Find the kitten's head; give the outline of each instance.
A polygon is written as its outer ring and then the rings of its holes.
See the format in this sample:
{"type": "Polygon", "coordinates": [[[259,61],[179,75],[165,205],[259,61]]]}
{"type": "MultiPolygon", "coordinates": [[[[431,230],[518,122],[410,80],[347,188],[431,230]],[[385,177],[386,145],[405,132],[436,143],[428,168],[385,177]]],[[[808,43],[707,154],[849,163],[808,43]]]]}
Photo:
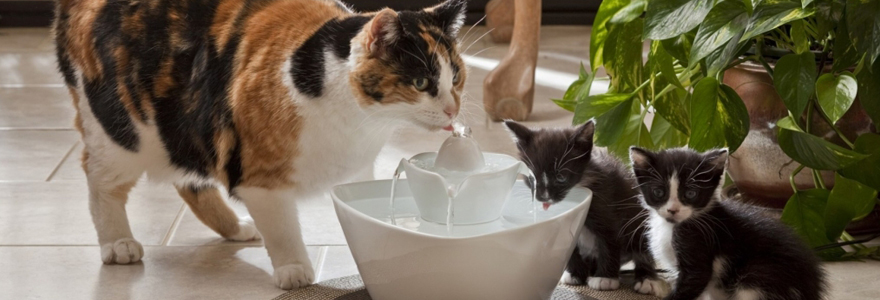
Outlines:
{"type": "Polygon", "coordinates": [[[532,130],[522,125],[512,121],[505,121],[505,124],[514,136],[522,160],[532,171],[537,180],[536,193],[537,199],[542,202],[556,203],[562,200],[572,188],[578,185],[590,160],[593,146],[593,135],[595,127],[592,121],[574,128],[561,128],[532,130]]]}
{"type": "Polygon", "coordinates": [[[728,153],[727,149],[713,150],[701,153],[685,148],[663,150],[659,152],[653,152],[639,148],[633,147],[630,152],[634,172],[643,197],[643,205],[671,223],[677,224],[695,216],[710,207],[719,199],[728,153]]]}
{"type": "Polygon", "coordinates": [[[352,42],[352,71],[349,78],[359,105],[372,116],[406,121],[429,130],[436,130],[450,125],[459,112],[461,95],[466,75],[466,70],[458,48],[457,36],[465,15],[465,0],[448,0],[438,5],[419,11],[396,11],[386,8],[376,13],[352,42]]]}

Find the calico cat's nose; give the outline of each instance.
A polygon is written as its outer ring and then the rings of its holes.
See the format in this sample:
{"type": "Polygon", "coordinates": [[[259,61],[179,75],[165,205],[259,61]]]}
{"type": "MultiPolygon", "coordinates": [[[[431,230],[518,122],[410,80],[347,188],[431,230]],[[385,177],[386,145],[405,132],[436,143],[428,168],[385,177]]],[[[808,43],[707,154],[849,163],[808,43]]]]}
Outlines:
{"type": "Polygon", "coordinates": [[[444,109],[444,113],[450,118],[454,118],[457,112],[457,110],[455,106],[446,106],[444,109]]]}
{"type": "Polygon", "coordinates": [[[669,208],[671,209],[667,209],[667,211],[670,215],[674,215],[680,211],[677,209],[673,209],[669,208]]]}

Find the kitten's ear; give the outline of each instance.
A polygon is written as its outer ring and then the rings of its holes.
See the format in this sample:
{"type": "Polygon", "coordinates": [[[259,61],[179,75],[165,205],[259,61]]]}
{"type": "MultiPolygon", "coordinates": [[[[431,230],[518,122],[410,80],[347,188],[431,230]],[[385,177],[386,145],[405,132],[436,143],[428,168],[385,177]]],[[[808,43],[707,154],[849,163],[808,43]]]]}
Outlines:
{"type": "Polygon", "coordinates": [[[705,157],[710,164],[717,170],[724,170],[729,155],[727,149],[718,149],[714,150],[704,153],[705,157]]]}
{"type": "Polygon", "coordinates": [[[386,54],[389,47],[400,37],[401,27],[398,17],[398,13],[391,9],[385,8],[377,13],[369,25],[369,29],[367,39],[367,47],[370,57],[378,58],[382,57],[386,54]]]}
{"type": "Polygon", "coordinates": [[[595,122],[591,120],[586,123],[578,127],[574,137],[574,141],[578,144],[587,144],[590,146],[592,146],[594,132],[595,132],[595,122]]]}
{"type": "Polygon", "coordinates": [[[466,8],[466,0],[448,0],[438,5],[425,10],[432,13],[433,13],[444,32],[451,37],[456,37],[461,27],[464,23],[466,8]]]}
{"type": "Polygon", "coordinates": [[[514,136],[517,143],[524,145],[529,144],[533,138],[534,132],[530,129],[514,121],[510,120],[507,120],[503,122],[505,125],[514,136]]]}
{"type": "Polygon", "coordinates": [[[630,158],[633,164],[633,167],[643,169],[648,168],[652,165],[653,161],[653,153],[647,150],[637,147],[630,147],[630,158]]]}

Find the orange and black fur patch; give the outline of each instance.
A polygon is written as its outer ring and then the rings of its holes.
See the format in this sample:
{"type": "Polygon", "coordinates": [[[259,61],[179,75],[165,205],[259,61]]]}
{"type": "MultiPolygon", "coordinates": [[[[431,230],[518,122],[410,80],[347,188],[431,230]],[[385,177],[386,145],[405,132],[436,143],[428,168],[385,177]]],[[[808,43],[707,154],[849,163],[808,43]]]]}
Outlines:
{"type": "MultiPolygon", "coordinates": [[[[144,141],[138,130],[140,125],[155,126],[172,165],[189,173],[217,179],[231,189],[244,182],[269,188],[290,186],[291,161],[298,151],[296,137],[302,126],[296,105],[283,81],[288,76],[302,98],[318,98],[324,93],[325,55],[328,51],[338,59],[347,60],[353,43],[364,43],[361,34],[377,13],[357,14],[333,0],[61,0],[56,3],[55,33],[59,68],[76,101],[87,101],[95,118],[112,141],[128,151],[139,152],[144,141]],[[288,60],[292,62],[289,70],[279,71],[288,60]],[[75,91],[82,91],[86,99],[79,97],[75,91]]],[[[440,69],[436,60],[423,58],[440,56],[451,63],[457,77],[453,91],[456,106],[460,104],[459,95],[465,75],[455,39],[465,1],[452,1],[452,8],[398,13],[398,21],[402,34],[382,59],[359,62],[350,79],[358,104],[365,105],[415,101],[419,92],[411,87],[414,78],[438,78],[440,69]]],[[[436,97],[438,86],[435,79],[424,92],[436,97]]]]}

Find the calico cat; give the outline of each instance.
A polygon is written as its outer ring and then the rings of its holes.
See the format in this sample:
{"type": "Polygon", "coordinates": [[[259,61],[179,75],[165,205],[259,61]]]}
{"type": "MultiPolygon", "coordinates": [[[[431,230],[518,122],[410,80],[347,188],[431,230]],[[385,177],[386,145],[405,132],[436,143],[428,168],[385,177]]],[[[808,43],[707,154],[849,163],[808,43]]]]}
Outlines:
{"type": "Polygon", "coordinates": [[[635,147],[630,149],[634,171],[643,195],[642,203],[650,211],[648,235],[652,252],[659,266],[672,272],[674,287],[666,299],[694,299],[701,296],[710,299],[786,299],[821,300],[825,289],[824,274],[815,255],[791,229],[779,222],[765,217],[756,208],[721,200],[720,194],[728,155],[727,150],[714,150],[702,153],[683,148],[653,152],[635,147]]]}
{"type": "Polygon", "coordinates": [[[223,237],[236,241],[262,238],[273,264],[275,284],[282,289],[298,288],[314,281],[314,272],[302,241],[295,200],[321,194],[332,185],[348,181],[359,174],[372,177],[372,164],[393,129],[408,125],[431,131],[449,127],[458,113],[466,73],[455,38],[464,20],[465,0],[453,0],[419,11],[395,11],[387,8],[373,13],[355,13],[344,4],[331,0],[63,0],[56,2],[55,35],[58,65],[77,108],[76,124],[85,144],[82,165],[88,179],[90,206],[104,263],[126,264],[140,261],[144,248],[132,236],[125,210],[126,196],[142,174],[147,173],[151,179],[173,183],[196,216],[223,237]],[[246,205],[254,220],[239,219],[221,197],[221,187],[246,205]]]}
{"type": "Polygon", "coordinates": [[[644,231],[643,223],[648,212],[639,205],[638,192],[635,188],[635,180],[622,162],[608,153],[605,149],[592,147],[595,124],[591,121],[576,128],[546,129],[532,130],[513,121],[506,121],[505,124],[513,134],[522,159],[537,178],[536,198],[547,205],[561,201],[574,186],[586,187],[592,190],[593,198],[589,213],[575,249],[567,265],[562,282],[569,284],[588,284],[592,289],[605,290],[617,289],[619,285],[619,275],[622,262],[633,260],[635,264],[636,291],[645,294],[658,294],[669,293],[661,290],[668,287],[657,277],[652,259],[643,235],[644,231]]]}

